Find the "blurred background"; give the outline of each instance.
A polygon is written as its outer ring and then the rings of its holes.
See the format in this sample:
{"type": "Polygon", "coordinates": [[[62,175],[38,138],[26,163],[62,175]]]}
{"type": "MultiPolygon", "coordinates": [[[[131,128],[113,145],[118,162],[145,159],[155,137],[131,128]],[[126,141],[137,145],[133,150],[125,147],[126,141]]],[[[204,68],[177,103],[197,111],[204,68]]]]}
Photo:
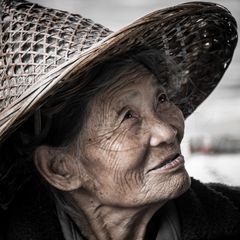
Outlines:
{"type": "MultiPolygon", "coordinates": [[[[182,147],[186,162],[186,167],[189,171],[190,175],[205,182],[222,182],[233,185],[240,185],[240,44],[238,44],[234,57],[230,66],[223,78],[221,83],[211,96],[186,120],[186,127],[185,136],[182,143],[182,147]]],[[[60,9],[80,14],[85,17],[89,18],[115,31],[128,24],[140,17],[152,11],[190,1],[170,0],[29,0],[48,7],[60,9]]],[[[236,19],[240,26],[240,0],[215,0],[214,2],[222,5],[228,8],[236,19]]]]}

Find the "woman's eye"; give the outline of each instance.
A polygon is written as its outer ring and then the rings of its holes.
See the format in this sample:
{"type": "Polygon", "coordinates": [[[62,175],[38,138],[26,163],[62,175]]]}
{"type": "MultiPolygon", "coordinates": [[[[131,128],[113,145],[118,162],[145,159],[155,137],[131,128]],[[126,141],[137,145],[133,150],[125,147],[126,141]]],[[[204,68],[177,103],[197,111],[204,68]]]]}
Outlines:
{"type": "Polygon", "coordinates": [[[168,101],[167,95],[165,94],[161,94],[158,98],[158,102],[160,103],[164,103],[164,102],[168,101]]]}
{"type": "Polygon", "coordinates": [[[124,116],[124,120],[128,119],[135,118],[135,113],[131,111],[128,111],[124,116]]]}

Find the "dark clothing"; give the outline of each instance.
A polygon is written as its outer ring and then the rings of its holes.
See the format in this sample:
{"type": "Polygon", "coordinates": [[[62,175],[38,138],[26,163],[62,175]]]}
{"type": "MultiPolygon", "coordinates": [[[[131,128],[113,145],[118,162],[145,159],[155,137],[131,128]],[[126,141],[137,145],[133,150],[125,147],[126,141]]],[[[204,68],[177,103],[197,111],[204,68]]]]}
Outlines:
{"type": "MultiPolygon", "coordinates": [[[[184,194],[174,201],[175,202],[180,220],[182,240],[240,240],[240,187],[230,187],[220,184],[211,184],[205,185],[196,180],[192,179],[191,188],[184,194]]],[[[0,219],[0,240],[63,240],[63,235],[59,224],[54,202],[49,196],[48,191],[44,188],[42,184],[37,184],[31,181],[31,184],[27,184],[21,191],[19,195],[12,204],[7,211],[2,211],[0,219]]]]}

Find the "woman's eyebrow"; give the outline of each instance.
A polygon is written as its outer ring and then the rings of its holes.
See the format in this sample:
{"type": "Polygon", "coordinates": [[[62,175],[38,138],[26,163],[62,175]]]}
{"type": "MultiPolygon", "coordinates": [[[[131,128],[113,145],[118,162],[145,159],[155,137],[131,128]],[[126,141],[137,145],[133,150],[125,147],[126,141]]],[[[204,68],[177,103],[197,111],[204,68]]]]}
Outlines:
{"type": "Polygon", "coordinates": [[[115,103],[120,104],[124,102],[128,103],[130,101],[136,98],[140,95],[140,92],[136,90],[132,91],[127,91],[124,93],[123,94],[117,101],[117,102],[115,103]]]}
{"type": "Polygon", "coordinates": [[[160,82],[161,81],[157,79],[154,84],[156,88],[156,91],[160,91],[159,90],[165,91],[165,87],[164,89],[163,84],[164,83],[160,82]]]}
{"type": "Polygon", "coordinates": [[[131,94],[129,90],[129,93],[127,92],[124,93],[113,103],[115,111],[116,111],[117,115],[119,115],[122,109],[125,107],[140,95],[140,92],[136,91],[132,92],[131,90],[131,94]]]}

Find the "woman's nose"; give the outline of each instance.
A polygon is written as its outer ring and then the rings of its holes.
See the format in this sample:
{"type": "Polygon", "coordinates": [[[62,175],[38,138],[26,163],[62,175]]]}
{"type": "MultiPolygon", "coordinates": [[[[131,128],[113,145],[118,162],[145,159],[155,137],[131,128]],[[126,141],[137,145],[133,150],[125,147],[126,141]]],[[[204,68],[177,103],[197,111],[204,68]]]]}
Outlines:
{"type": "Polygon", "coordinates": [[[177,135],[177,131],[173,126],[163,121],[159,120],[155,122],[150,126],[151,128],[151,132],[150,145],[154,147],[155,147],[163,143],[170,144],[174,143],[176,140],[177,135]]]}

